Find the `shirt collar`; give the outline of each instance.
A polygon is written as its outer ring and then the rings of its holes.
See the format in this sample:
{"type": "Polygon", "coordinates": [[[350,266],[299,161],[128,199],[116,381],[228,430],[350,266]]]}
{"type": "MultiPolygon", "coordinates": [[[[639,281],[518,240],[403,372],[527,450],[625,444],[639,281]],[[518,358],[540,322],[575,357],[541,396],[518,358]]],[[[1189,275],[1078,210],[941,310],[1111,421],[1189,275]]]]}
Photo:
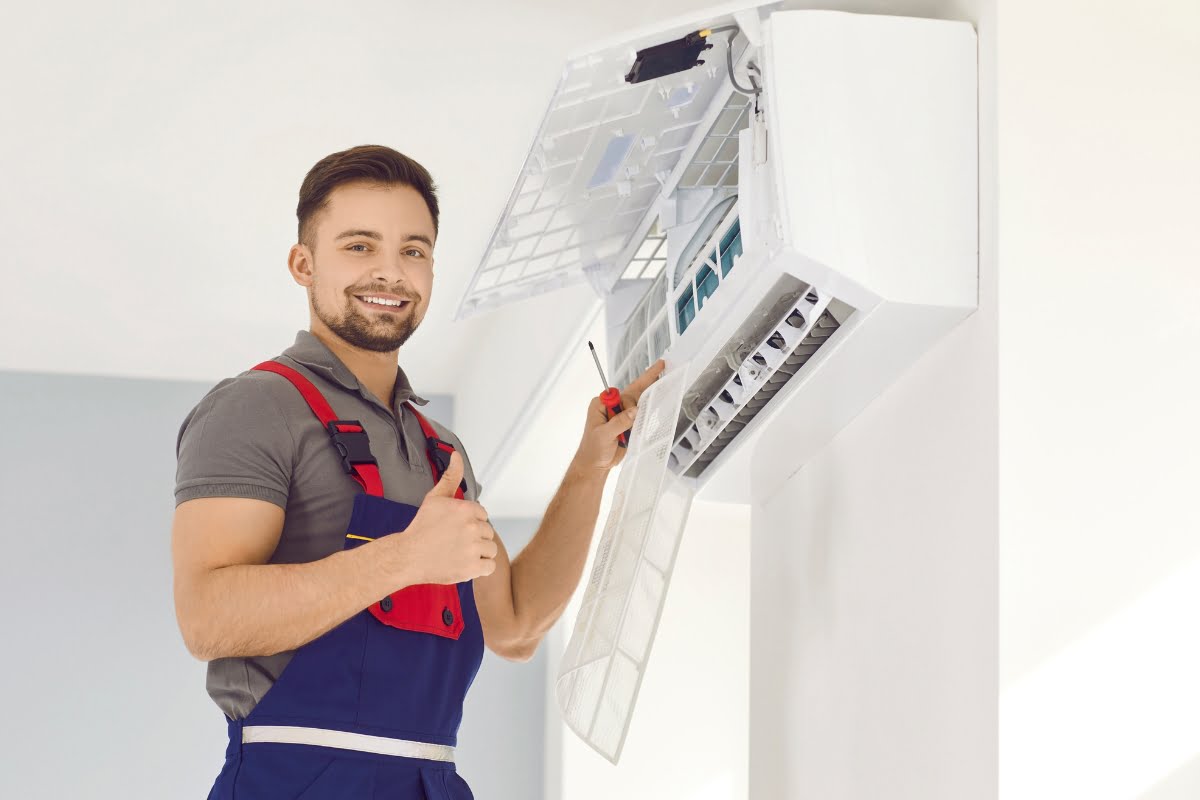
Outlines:
{"type": "MultiPolygon", "coordinates": [[[[352,391],[358,391],[365,397],[369,396],[367,389],[363,388],[351,370],[317,337],[308,330],[300,330],[292,347],[285,350],[284,355],[352,391]]],[[[419,405],[426,405],[428,400],[415,394],[407,377],[398,364],[394,398],[394,402],[397,407],[405,401],[409,400],[419,405]]]]}

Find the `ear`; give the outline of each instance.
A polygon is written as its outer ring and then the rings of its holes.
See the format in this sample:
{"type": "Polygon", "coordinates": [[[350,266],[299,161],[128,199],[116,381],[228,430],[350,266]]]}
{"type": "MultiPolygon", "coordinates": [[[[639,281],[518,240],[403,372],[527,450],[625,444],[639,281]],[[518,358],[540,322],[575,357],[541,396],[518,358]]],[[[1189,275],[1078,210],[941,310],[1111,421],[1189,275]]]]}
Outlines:
{"type": "Polygon", "coordinates": [[[288,269],[296,283],[305,287],[311,287],[313,280],[312,266],[313,262],[311,252],[306,245],[298,243],[293,245],[288,254],[288,269]]]}

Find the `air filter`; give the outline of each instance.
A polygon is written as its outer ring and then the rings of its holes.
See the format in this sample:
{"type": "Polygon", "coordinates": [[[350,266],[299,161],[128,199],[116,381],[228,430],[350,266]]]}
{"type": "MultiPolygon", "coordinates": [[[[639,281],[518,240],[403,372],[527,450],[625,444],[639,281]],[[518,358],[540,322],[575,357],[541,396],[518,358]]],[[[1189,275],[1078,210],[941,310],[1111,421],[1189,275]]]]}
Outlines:
{"type": "Polygon", "coordinates": [[[557,696],[566,724],[596,751],[615,764],[623,746],[665,598],[680,539],[693,498],[693,489],[666,467],[685,386],[687,365],[676,365],[643,393],[611,508],[573,633],[562,659],[557,684],[557,696]]]}

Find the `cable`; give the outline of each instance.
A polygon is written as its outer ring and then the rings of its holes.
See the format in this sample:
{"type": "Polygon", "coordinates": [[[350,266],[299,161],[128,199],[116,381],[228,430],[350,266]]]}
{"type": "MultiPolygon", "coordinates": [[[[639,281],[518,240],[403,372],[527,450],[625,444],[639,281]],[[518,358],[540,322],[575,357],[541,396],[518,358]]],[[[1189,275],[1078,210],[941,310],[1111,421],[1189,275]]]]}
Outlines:
{"type": "Polygon", "coordinates": [[[755,91],[754,98],[754,111],[757,116],[760,112],[759,107],[759,95],[762,91],[754,77],[756,72],[761,77],[761,71],[753,61],[747,61],[747,77],[755,91]]]}
{"type": "Polygon", "coordinates": [[[734,31],[727,39],[727,65],[730,81],[734,89],[739,92],[757,98],[761,91],[753,77],[749,76],[752,88],[748,89],[738,83],[734,74],[732,50],[733,42],[740,32],[740,28],[734,24],[720,27],[701,30],[700,34],[706,38],[711,34],[726,31],[734,31]]]}

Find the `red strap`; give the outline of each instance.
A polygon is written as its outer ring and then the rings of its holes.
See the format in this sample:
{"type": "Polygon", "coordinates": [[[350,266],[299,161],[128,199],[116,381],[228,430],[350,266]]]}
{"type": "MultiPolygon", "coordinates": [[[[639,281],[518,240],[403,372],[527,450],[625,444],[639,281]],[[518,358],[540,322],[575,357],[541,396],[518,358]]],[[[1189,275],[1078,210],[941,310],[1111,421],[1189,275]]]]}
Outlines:
{"type": "MultiPolygon", "coordinates": [[[[336,414],[320,392],[307,378],[292,368],[274,361],[267,361],[257,365],[251,369],[273,372],[287,378],[299,391],[324,428],[328,428],[329,423],[337,419],[336,414]]],[[[380,497],[384,496],[382,480],[376,464],[361,463],[351,465],[353,471],[352,476],[363,488],[367,494],[380,497]]],[[[366,432],[361,426],[350,424],[337,424],[336,428],[343,432],[366,432]]]]}
{"type": "Polygon", "coordinates": [[[287,378],[300,392],[324,428],[331,421],[337,418],[334,412],[318,389],[299,372],[292,368],[274,361],[266,361],[257,365],[253,369],[273,372],[287,378]]]}
{"type": "MultiPolygon", "coordinates": [[[[324,428],[338,417],[320,392],[311,382],[295,369],[275,361],[265,361],[251,369],[273,372],[287,378],[299,391],[324,428]]],[[[418,420],[427,442],[426,452],[435,483],[440,480],[441,471],[429,447],[434,446],[445,452],[454,452],[453,446],[439,439],[434,428],[414,406],[406,400],[405,404],[418,420]]],[[[383,497],[383,487],[377,464],[352,464],[354,478],[368,494],[383,497]]],[[[360,426],[339,424],[335,427],[344,432],[366,432],[360,426]]],[[[461,482],[454,497],[464,499],[461,482]]]]}
{"type": "MultiPolygon", "coordinates": [[[[429,447],[435,447],[443,452],[450,453],[454,452],[453,446],[438,437],[435,429],[413,405],[406,401],[405,405],[416,417],[426,438],[427,445],[426,452],[431,468],[435,484],[441,479],[441,471],[429,447]]],[[[455,498],[464,499],[463,480],[456,489],[455,498]]]]}

